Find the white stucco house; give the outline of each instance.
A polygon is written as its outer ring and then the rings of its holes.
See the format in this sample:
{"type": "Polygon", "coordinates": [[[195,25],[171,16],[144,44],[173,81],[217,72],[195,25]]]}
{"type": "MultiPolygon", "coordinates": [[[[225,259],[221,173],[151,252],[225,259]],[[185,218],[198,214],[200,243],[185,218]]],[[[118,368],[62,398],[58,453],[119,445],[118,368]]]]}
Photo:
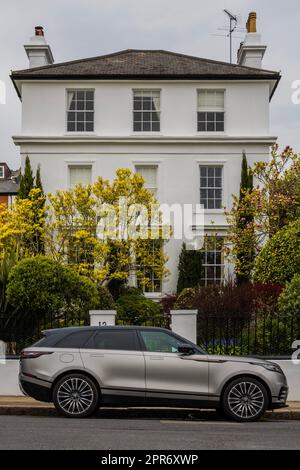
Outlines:
{"type": "MultiPolygon", "coordinates": [[[[67,188],[78,182],[85,183],[96,180],[99,175],[112,180],[118,167],[128,167],[143,174],[148,188],[155,192],[160,203],[203,203],[205,208],[205,232],[217,231],[221,237],[228,231],[223,206],[230,207],[231,195],[239,192],[242,152],[246,152],[249,164],[269,158],[269,148],[276,140],[269,127],[270,102],[280,79],[280,73],[262,69],[262,61],[266,46],[261,43],[261,36],[256,31],[256,14],[250,14],[245,39],[238,52],[237,65],[160,50],[125,50],[111,54],[56,64],[41,27],[36,27],[35,35],[25,47],[29,60],[29,69],[12,71],[11,78],[22,104],[22,130],[20,135],[13,136],[14,143],[19,146],[23,166],[27,154],[34,169],[40,164],[43,184],[46,192],[67,188]]],[[[182,244],[181,240],[172,240],[164,246],[169,256],[168,267],[172,274],[164,281],[153,279],[151,295],[158,296],[163,292],[176,291],[178,257],[182,244]]],[[[219,282],[225,272],[223,259],[218,250],[209,249],[205,257],[204,283],[219,282]]]]}

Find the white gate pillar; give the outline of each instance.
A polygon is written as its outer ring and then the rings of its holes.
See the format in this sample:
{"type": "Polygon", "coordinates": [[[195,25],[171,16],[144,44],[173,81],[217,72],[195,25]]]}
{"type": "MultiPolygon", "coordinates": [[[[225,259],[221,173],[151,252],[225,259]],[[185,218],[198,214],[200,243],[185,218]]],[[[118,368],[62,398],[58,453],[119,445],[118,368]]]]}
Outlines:
{"type": "Polygon", "coordinates": [[[90,319],[90,325],[93,326],[114,326],[115,324],[116,310],[91,310],[89,311],[90,319]]]}
{"type": "Polygon", "coordinates": [[[197,342],[197,310],[171,310],[171,328],[174,332],[196,344],[197,342]]]}

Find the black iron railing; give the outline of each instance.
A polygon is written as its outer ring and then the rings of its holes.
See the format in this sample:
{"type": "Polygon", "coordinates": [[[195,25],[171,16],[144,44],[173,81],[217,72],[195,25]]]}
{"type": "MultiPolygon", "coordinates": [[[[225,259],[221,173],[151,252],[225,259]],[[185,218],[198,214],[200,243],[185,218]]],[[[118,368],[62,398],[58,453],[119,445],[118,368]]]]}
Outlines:
{"type": "Polygon", "coordinates": [[[262,312],[241,316],[224,316],[198,315],[197,322],[197,340],[198,344],[204,347],[208,352],[216,354],[280,356],[285,355],[289,355],[293,352],[292,345],[293,341],[300,338],[300,315],[282,315],[275,313],[260,313],[262,312]]]}

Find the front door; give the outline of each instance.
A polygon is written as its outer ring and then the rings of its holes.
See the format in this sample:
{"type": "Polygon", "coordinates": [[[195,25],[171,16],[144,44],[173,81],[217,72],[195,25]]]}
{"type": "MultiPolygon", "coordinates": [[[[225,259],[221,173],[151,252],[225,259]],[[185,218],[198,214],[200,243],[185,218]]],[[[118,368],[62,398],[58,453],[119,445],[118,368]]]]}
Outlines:
{"type": "Polygon", "coordinates": [[[184,400],[207,400],[208,396],[208,365],[207,356],[199,351],[195,354],[189,356],[178,353],[178,346],[184,342],[174,334],[163,331],[146,329],[144,330],[138,330],[144,345],[144,349],[146,372],[146,397],[150,399],[157,399],[158,403],[162,398],[168,400],[173,399],[177,401],[184,400]]]}
{"type": "Polygon", "coordinates": [[[145,394],[145,362],[143,354],[140,348],[136,330],[134,329],[112,329],[104,328],[98,330],[89,341],[81,352],[84,367],[88,370],[97,375],[100,385],[102,398],[108,403],[112,397],[115,402],[125,397],[131,398],[138,397],[144,400],[145,394]]]}

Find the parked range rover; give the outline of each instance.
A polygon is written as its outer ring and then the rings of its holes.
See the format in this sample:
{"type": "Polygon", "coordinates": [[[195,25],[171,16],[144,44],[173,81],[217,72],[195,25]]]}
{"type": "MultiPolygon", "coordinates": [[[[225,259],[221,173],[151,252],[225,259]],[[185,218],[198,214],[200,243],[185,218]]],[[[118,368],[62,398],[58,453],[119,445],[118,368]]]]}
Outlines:
{"type": "Polygon", "coordinates": [[[58,411],[68,417],[86,417],[92,415],[99,407],[116,405],[137,406],[168,406],[193,407],[218,409],[226,417],[240,422],[257,420],[264,414],[265,410],[285,406],[288,390],[286,378],[278,364],[259,359],[244,357],[209,355],[198,346],[168,330],[149,327],[119,327],[91,327],[63,328],[44,331],[41,339],[31,347],[24,349],[21,354],[20,369],[20,384],[25,394],[42,401],[53,402],[58,411]]]}

